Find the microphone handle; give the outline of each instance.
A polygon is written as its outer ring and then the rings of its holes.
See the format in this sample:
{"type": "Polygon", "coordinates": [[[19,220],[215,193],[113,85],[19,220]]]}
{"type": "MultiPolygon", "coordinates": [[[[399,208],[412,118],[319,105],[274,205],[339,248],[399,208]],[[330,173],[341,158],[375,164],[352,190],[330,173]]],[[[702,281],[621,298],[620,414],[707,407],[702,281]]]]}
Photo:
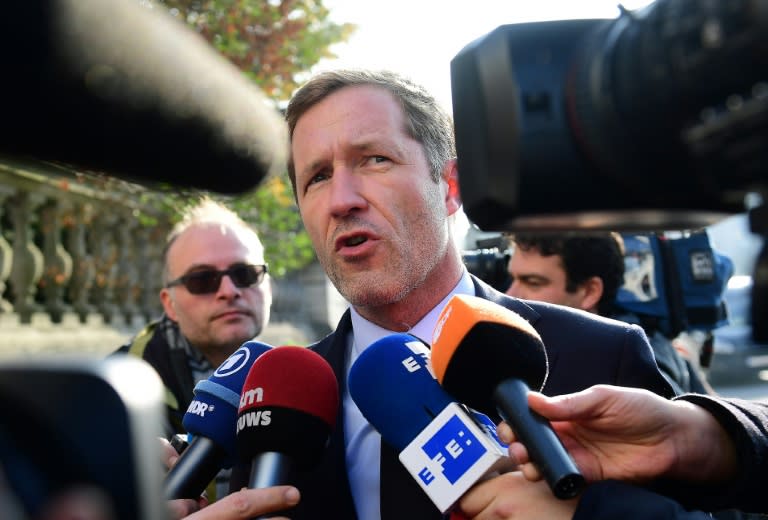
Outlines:
{"type": "MultiPolygon", "coordinates": [[[[291,484],[291,477],[294,464],[291,457],[279,452],[266,452],[256,455],[252,460],[251,470],[248,487],[251,489],[259,489],[275,486],[291,484]]],[[[258,520],[272,518],[275,516],[284,516],[289,513],[283,511],[279,511],[257,517],[252,520],[258,520]]]]}
{"type": "Polygon", "coordinates": [[[292,461],[291,457],[279,452],[265,452],[257,455],[252,459],[250,478],[248,488],[255,489],[290,484],[291,473],[294,465],[292,461]]]}
{"type": "Polygon", "coordinates": [[[164,480],[165,496],[170,500],[184,498],[197,499],[221,469],[221,464],[226,454],[224,450],[210,439],[201,436],[194,438],[178,459],[176,463],[167,474],[164,480]]]}
{"type": "Polygon", "coordinates": [[[525,445],[529,453],[531,461],[536,464],[556,497],[562,499],[573,498],[581,492],[585,485],[585,480],[552,428],[548,420],[530,409],[527,400],[529,388],[525,382],[519,379],[511,378],[502,381],[495,389],[493,397],[500,416],[511,426],[521,443],[525,445]]]}

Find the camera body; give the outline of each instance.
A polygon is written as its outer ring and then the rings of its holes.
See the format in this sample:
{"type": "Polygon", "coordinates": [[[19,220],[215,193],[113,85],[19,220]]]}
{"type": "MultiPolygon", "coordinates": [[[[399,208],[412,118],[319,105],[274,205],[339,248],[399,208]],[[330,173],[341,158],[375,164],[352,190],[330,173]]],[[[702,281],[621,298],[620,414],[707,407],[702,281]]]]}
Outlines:
{"type": "Polygon", "coordinates": [[[467,45],[451,62],[452,97],[462,198],[468,217],[484,231],[581,228],[627,230],[693,229],[714,223],[729,214],[745,211],[744,199],[749,193],[765,191],[768,160],[768,84],[763,73],[768,67],[768,15],[764,0],[705,2],[694,0],[659,0],[644,9],[612,19],[567,20],[504,25],[467,45]]]}
{"type": "MultiPolygon", "coordinates": [[[[765,239],[768,235],[768,211],[762,201],[768,196],[768,28],[768,0],[659,0],[640,10],[623,12],[617,19],[566,20],[503,25],[465,46],[451,61],[451,83],[460,187],[465,213],[483,231],[559,230],[586,229],[647,232],[670,230],[698,230],[733,214],[749,211],[751,230],[765,239]]],[[[761,319],[768,308],[768,247],[757,257],[752,294],[753,337],[758,341],[768,341],[768,322],[761,319]]]]}
{"type": "Polygon", "coordinates": [[[87,488],[99,490],[107,500],[116,520],[167,520],[168,512],[161,492],[163,475],[158,437],[163,433],[163,386],[154,369],[144,362],[128,355],[97,359],[81,356],[61,356],[44,359],[3,361],[0,365],[0,409],[7,420],[0,425],[0,471],[9,489],[29,517],[37,517],[56,497],[75,489],[87,488]]]}
{"type": "Polygon", "coordinates": [[[508,270],[508,265],[511,255],[506,239],[502,236],[476,240],[476,248],[462,251],[462,259],[468,271],[498,290],[504,292],[509,287],[511,280],[508,270]]]}
{"type": "Polygon", "coordinates": [[[620,309],[637,314],[668,338],[672,338],[684,331],[698,330],[709,332],[728,323],[728,315],[724,297],[727,283],[734,272],[733,262],[726,256],[713,249],[706,230],[673,237],[654,233],[644,234],[622,233],[625,250],[625,267],[624,282],[617,295],[616,306],[620,309]]]}

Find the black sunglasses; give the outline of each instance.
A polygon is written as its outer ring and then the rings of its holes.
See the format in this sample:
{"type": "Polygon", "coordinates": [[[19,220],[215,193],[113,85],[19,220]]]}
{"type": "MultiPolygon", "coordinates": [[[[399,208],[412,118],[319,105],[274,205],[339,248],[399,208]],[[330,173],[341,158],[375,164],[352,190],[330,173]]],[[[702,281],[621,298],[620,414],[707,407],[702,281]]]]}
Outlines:
{"type": "Polygon", "coordinates": [[[227,274],[237,288],[246,288],[262,282],[268,270],[267,265],[251,265],[239,264],[224,270],[207,269],[193,272],[182,276],[174,280],[167,283],[164,287],[169,288],[179,285],[184,285],[188,292],[192,294],[208,294],[217,292],[223,276],[227,274]]]}

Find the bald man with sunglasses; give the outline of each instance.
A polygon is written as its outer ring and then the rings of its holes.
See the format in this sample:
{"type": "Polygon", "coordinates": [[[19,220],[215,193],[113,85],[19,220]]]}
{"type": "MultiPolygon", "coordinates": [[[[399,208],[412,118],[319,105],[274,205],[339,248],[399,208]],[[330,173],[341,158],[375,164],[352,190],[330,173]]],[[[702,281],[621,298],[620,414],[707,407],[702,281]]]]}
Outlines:
{"type": "Polygon", "coordinates": [[[202,379],[207,379],[218,366],[245,342],[257,337],[268,324],[272,295],[262,243],[254,230],[228,208],[205,197],[198,204],[190,208],[169,234],[164,255],[163,284],[160,295],[164,310],[163,316],[146,327],[117,352],[126,352],[142,358],[155,368],[166,386],[166,401],[168,413],[168,437],[184,432],[182,419],[192,399],[195,384],[202,379]]]}

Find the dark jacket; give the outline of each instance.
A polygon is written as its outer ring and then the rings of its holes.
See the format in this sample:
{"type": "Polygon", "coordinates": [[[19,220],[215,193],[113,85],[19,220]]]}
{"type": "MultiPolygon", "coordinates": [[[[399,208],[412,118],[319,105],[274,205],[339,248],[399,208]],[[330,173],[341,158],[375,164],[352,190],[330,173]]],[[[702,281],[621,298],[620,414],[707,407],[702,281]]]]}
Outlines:
{"type": "MultiPolygon", "coordinates": [[[[549,376],[543,390],[548,396],[579,391],[599,383],[645,388],[666,397],[674,395],[671,387],[659,371],[644,333],[640,327],[600,317],[593,314],[558,306],[536,302],[526,302],[506,296],[473,276],[477,296],[496,302],[520,314],[537,329],[546,347],[549,363],[549,376]]],[[[348,519],[356,518],[346,470],[343,413],[340,405],[335,429],[323,459],[319,466],[309,473],[302,476],[296,483],[302,495],[299,505],[287,514],[294,520],[323,518],[348,519]]],[[[324,357],[331,365],[338,379],[340,396],[344,393],[346,386],[345,364],[347,337],[351,330],[351,318],[348,310],[342,318],[335,332],[310,347],[324,357]]],[[[404,505],[402,519],[409,519],[407,505],[404,505]]],[[[233,474],[233,488],[243,485],[243,481],[236,482],[233,474]]]]}
{"type": "Polygon", "coordinates": [[[165,335],[160,331],[159,320],[150,323],[133,338],[129,344],[120,347],[115,353],[127,353],[140,358],[149,363],[158,373],[165,386],[165,401],[168,423],[165,428],[169,439],[173,434],[186,433],[181,422],[193,396],[194,384],[193,376],[190,371],[186,354],[182,349],[170,349],[165,335]]]}
{"type": "MultiPolygon", "coordinates": [[[[189,345],[179,330],[178,325],[163,314],[161,318],[150,323],[133,338],[130,343],[119,348],[113,355],[127,354],[141,358],[152,366],[157,372],[165,386],[165,401],[167,421],[164,427],[166,436],[169,440],[176,434],[185,434],[186,430],[183,426],[183,418],[194,396],[195,376],[190,365],[189,345]]],[[[229,488],[230,471],[224,468],[207,487],[206,492],[209,500],[214,501],[220,496],[224,496],[229,488]]],[[[206,361],[201,365],[199,361],[196,366],[200,366],[201,374],[208,370],[209,363],[206,361]]]]}

